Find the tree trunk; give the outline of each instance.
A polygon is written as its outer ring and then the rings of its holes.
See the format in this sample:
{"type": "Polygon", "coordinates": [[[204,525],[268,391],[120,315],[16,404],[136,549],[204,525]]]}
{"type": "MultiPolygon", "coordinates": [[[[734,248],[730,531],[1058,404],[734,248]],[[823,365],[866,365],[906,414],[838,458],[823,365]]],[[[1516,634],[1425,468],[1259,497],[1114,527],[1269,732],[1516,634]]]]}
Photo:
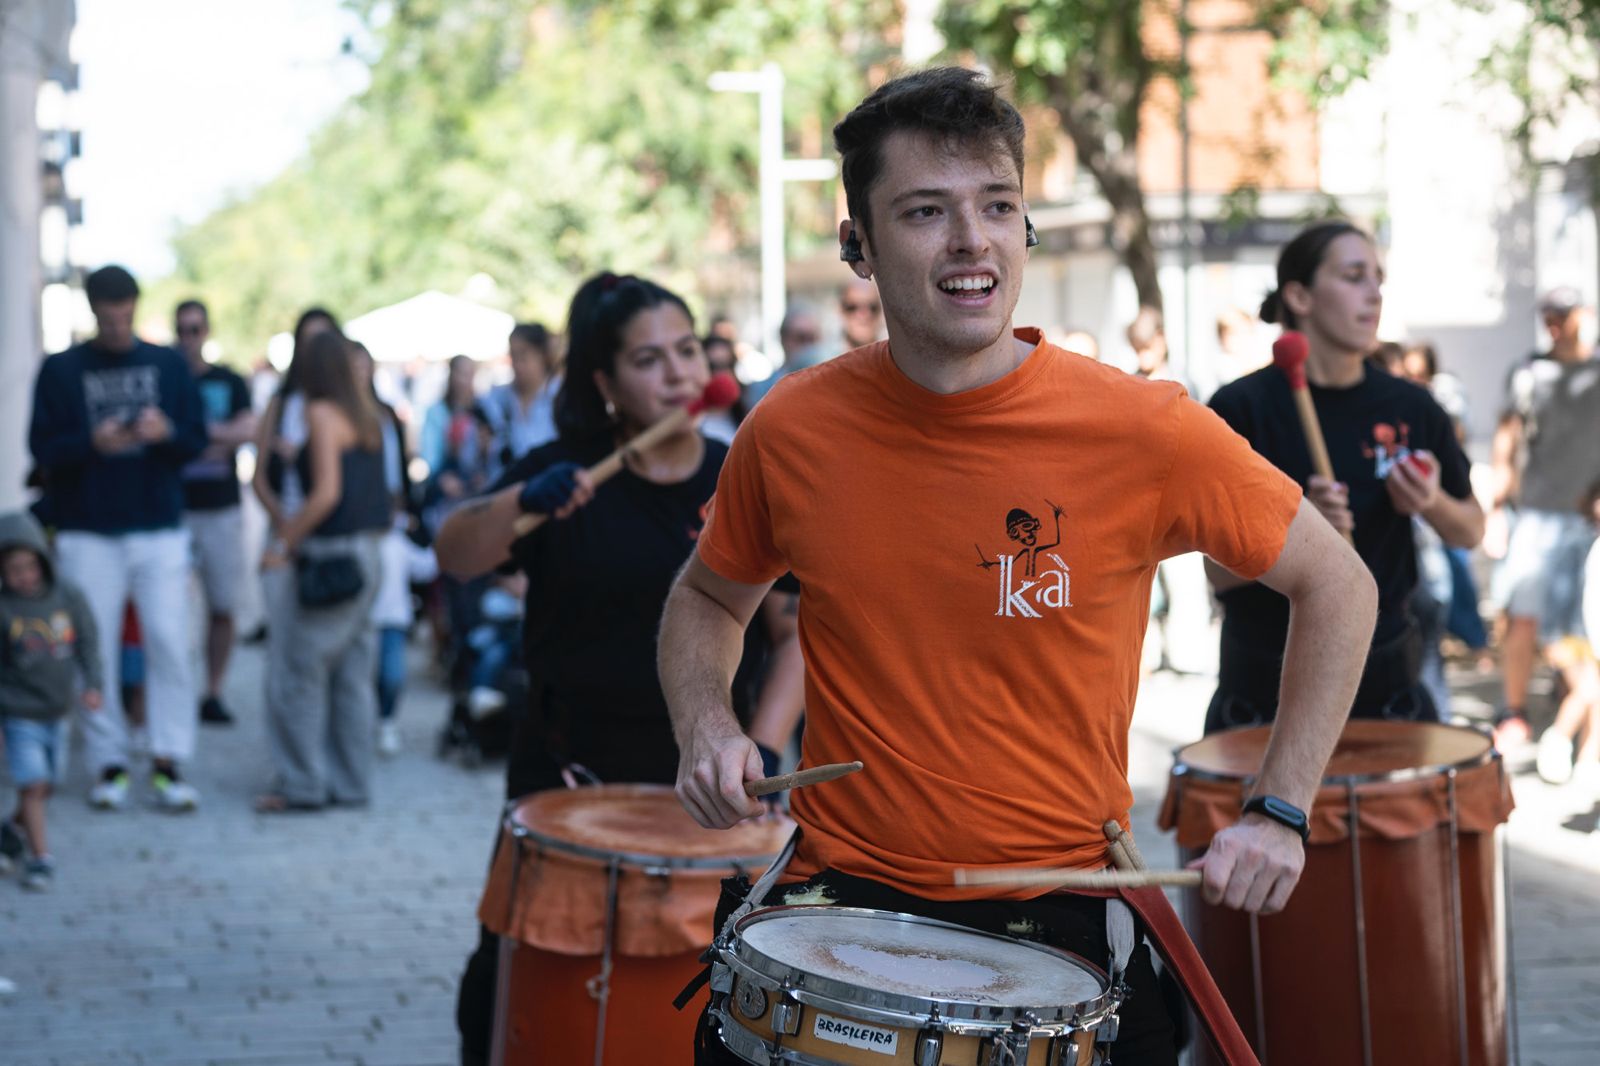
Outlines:
{"type": "Polygon", "coordinates": [[[1140,306],[1162,312],[1164,303],[1158,280],[1157,258],[1138,169],[1135,139],[1138,122],[1125,120],[1137,114],[1145,86],[1141,78],[1126,92],[1126,99],[1110,100],[1059,79],[1049,79],[1051,102],[1074,146],[1078,162],[1089,172],[1112,211],[1112,243],[1133,278],[1140,306]],[[1134,136],[1115,135],[1107,120],[1108,114],[1119,114],[1123,120],[1116,125],[1134,132],[1134,136]]]}

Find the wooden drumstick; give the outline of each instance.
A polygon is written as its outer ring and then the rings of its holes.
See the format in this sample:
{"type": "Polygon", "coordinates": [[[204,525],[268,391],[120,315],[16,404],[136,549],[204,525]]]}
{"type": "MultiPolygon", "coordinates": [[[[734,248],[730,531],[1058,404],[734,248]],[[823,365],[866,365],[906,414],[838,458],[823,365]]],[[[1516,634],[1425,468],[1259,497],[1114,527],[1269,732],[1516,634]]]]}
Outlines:
{"type": "MultiPolygon", "coordinates": [[[[1336,480],[1306,378],[1305,365],[1309,355],[1309,346],[1304,334],[1294,331],[1285,331],[1273,344],[1273,362],[1288,380],[1316,474],[1330,481],[1336,480]]],[[[1353,537],[1350,531],[1341,531],[1344,538],[1353,545],[1353,537]]]]}
{"type": "Polygon", "coordinates": [[[1107,838],[1113,866],[1120,870],[1147,870],[1148,867],[1138,849],[1130,832],[1126,830],[1116,820],[1108,820],[1103,827],[1103,831],[1107,838]]]}
{"type": "MultiPolygon", "coordinates": [[[[724,372],[713,375],[700,397],[683,408],[676,409],[603,459],[586,469],[592,485],[597,486],[619,473],[628,455],[645,451],[667,437],[679,431],[697,416],[707,410],[730,407],[739,397],[739,385],[732,375],[724,372]]],[[[516,519],[513,528],[516,537],[520,538],[534,531],[549,518],[543,514],[523,514],[516,519]]]]}
{"type": "Polygon", "coordinates": [[[758,798],[786,790],[834,780],[862,770],[864,765],[860,760],[848,763],[825,764],[807,769],[748,782],[743,786],[747,796],[758,798]]]}
{"type": "Polygon", "coordinates": [[[1091,870],[1012,868],[991,869],[959,869],[955,871],[954,884],[962,886],[1007,886],[1011,887],[1044,886],[1060,888],[1107,889],[1156,886],[1199,887],[1203,878],[1200,870],[1091,870]]]}

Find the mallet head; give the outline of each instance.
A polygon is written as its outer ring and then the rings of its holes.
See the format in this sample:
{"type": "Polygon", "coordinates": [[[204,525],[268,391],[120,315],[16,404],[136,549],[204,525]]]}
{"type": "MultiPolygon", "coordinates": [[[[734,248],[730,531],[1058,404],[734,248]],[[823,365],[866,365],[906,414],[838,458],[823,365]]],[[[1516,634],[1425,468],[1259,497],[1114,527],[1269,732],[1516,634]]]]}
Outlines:
{"type": "Polygon", "coordinates": [[[1292,389],[1302,389],[1306,387],[1305,364],[1309,354],[1309,347],[1305,335],[1296,331],[1285,331],[1274,343],[1272,348],[1274,365],[1285,375],[1292,389]]]}

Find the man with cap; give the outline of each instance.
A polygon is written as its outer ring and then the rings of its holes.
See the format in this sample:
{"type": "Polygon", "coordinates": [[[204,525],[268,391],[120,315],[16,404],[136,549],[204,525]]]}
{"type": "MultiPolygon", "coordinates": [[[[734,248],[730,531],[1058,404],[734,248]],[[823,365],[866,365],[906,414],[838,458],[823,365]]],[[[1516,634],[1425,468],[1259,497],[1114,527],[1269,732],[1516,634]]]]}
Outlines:
{"type": "Polygon", "coordinates": [[[1600,476],[1600,363],[1583,332],[1589,311],[1576,288],[1562,286],[1545,294],[1538,309],[1551,341],[1550,350],[1518,365],[1509,376],[1506,401],[1493,446],[1494,508],[1509,515],[1510,533],[1505,557],[1494,579],[1495,601],[1506,617],[1504,645],[1504,705],[1496,723],[1495,738],[1502,751],[1523,744],[1531,737],[1524,709],[1538,646],[1580,633],[1581,574],[1594,532],[1578,508],[1585,492],[1600,476]]]}

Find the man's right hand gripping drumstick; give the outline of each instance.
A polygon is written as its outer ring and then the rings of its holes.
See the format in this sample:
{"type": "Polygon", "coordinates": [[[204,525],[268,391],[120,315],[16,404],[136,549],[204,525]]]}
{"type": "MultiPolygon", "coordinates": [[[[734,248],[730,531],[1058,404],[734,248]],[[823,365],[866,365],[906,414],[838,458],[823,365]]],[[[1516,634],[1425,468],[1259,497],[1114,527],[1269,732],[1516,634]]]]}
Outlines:
{"type": "Polygon", "coordinates": [[[714,572],[696,555],[691,555],[667,599],[658,645],[658,670],[680,754],[676,793],[686,809],[698,823],[709,828],[726,828],[764,813],[766,805],[745,793],[745,785],[765,776],[758,747],[741,729],[732,709],[731,684],[743,651],[744,632],[772,585],[735,582],[714,572]]]}

